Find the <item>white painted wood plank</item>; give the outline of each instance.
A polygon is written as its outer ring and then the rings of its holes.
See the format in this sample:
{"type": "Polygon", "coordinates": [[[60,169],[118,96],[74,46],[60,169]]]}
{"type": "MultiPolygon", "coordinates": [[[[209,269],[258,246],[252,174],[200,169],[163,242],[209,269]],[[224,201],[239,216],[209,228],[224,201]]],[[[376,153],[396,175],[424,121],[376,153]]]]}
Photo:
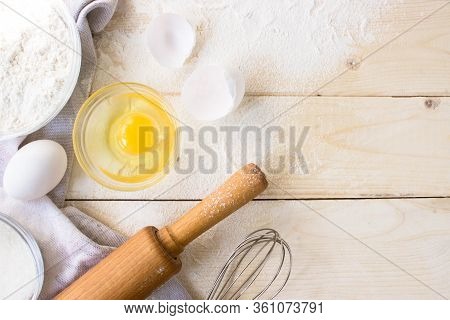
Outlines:
{"type": "MultiPolygon", "coordinates": [[[[195,139],[189,140],[186,135],[181,136],[179,162],[180,168],[187,168],[191,158],[195,165],[193,170],[186,173],[173,171],[158,184],[146,190],[130,193],[113,191],[102,187],[87,177],[76,163],[72,176],[67,199],[201,199],[223,181],[233,171],[240,167],[242,150],[249,150],[244,162],[256,162],[266,171],[271,182],[268,190],[263,194],[264,198],[284,199],[299,198],[357,198],[450,196],[450,98],[442,98],[429,101],[424,98],[348,98],[314,97],[306,100],[274,121],[270,125],[279,126],[285,133],[285,144],[279,143],[276,135],[269,147],[249,133],[248,147],[235,135],[226,143],[226,134],[222,130],[218,134],[218,143],[206,142],[217,155],[217,168],[212,174],[198,169],[201,157],[208,163],[213,159],[207,151],[199,146],[198,134],[204,125],[193,120],[184,112],[178,97],[170,97],[180,120],[193,128],[195,139]],[[289,154],[289,127],[295,127],[294,144],[298,143],[303,128],[309,127],[308,134],[300,152],[304,158],[308,171],[304,170],[295,152],[285,159],[283,170],[273,171],[275,160],[289,154]],[[253,147],[262,145],[262,155],[258,157],[253,147]],[[189,147],[194,151],[195,157],[189,157],[189,147]],[[227,153],[228,144],[232,151],[227,153]]],[[[223,120],[210,124],[217,130],[232,126],[243,129],[250,126],[260,127],[299,101],[300,97],[248,97],[236,113],[223,120]]]]}
{"type": "Polygon", "coordinates": [[[395,14],[396,23],[397,27],[390,28],[385,38],[394,39],[392,43],[372,46],[348,60],[356,65],[338,79],[317,92],[322,95],[336,96],[448,96],[450,92],[450,58],[449,54],[450,32],[450,4],[426,19],[426,17],[437,8],[448,2],[420,1],[414,4],[410,1],[404,1],[405,10],[395,14]]]}
{"type": "MultiPolygon", "coordinates": [[[[322,95],[363,96],[409,96],[426,95],[441,96],[449,94],[450,72],[450,61],[448,53],[450,49],[450,5],[436,13],[375,54],[371,54],[419,22],[447,2],[442,0],[404,0],[400,5],[390,8],[380,16],[374,17],[368,25],[361,40],[356,39],[351,50],[339,51],[346,39],[338,39],[334,53],[315,52],[310,43],[301,41],[303,33],[308,32],[308,23],[330,24],[327,18],[320,15],[311,17],[313,22],[305,21],[304,12],[312,9],[307,7],[310,2],[277,1],[277,5],[260,5],[239,1],[208,2],[188,1],[165,1],[121,0],[115,16],[105,31],[95,37],[99,66],[94,84],[94,89],[118,81],[135,81],[144,83],[164,92],[179,92],[185,79],[197,65],[214,63],[241,69],[245,75],[248,93],[269,94],[307,95],[349,67],[349,63],[355,63],[354,69],[317,92],[322,95]],[[152,19],[163,11],[181,13],[197,28],[198,43],[193,56],[181,70],[169,70],[158,65],[151,56],[145,36],[145,30],[152,19]],[[251,16],[241,16],[244,5],[254,8],[251,16]],[[302,56],[311,56],[310,65],[303,62],[302,56]],[[362,59],[370,55],[368,59],[360,63],[362,59]]],[[[333,2],[325,2],[329,7],[333,2]]],[[[355,15],[356,20],[363,18],[355,15]]]]}
{"type": "MultiPolygon", "coordinates": [[[[306,205],[311,207],[333,223],[328,221],[298,201],[254,201],[191,244],[182,255],[184,266],[178,278],[195,298],[205,297],[219,269],[234,248],[247,233],[262,227],[271,227],[277,229],[292,248],[294,256],[292,278],[279,298],[292,299],[437,299],[450,296],[450,253],[448,246],[450,239],[450,199],[404,199],[400,200],[352,200],[330,201],[305,201],[306,205]],[[356,240],[340,229],[345,230],[361,241],[356,240]],[[433,289],[427,287],[414,278],[415,277],[433,289]],[[401,271],[395,264],[410,274],[401,271]],[[366,245],[377,252],[368,249],[366,245]]],[[[162,226],[178,217],[196,202],[140,202],[77,201],[69,203],[108,225],[128,235],[147,225],[162,226]]]]}

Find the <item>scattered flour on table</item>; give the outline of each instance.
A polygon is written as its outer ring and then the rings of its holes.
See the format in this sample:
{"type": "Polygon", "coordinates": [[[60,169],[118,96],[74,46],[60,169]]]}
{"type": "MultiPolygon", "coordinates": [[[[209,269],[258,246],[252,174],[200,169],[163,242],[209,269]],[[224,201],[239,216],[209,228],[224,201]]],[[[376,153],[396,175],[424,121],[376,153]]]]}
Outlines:
{"type": "Polygon", "coordinates": [[[246,77],[247,92],[310,92],[343,70],[357,64],[363,52],[389,38],[390,25],[393,21],[391,14],[400,14],[399,6],[404,0],[373,0],[369,1],[351,0],[282,0],[278,1],[268,0],[254,1],[232,0],[223,1],[197,0],[180,1],[172,0],[124,0],[119,3],[117,12],[107,29],[96,37],[96,45],[100,64],[106,72],[98,71],[94,86],[99,87],[118,79],[144,82],[163,92],[178,92],[187,76],[195,66],[205,64],[220,64],[241,69],[246,77]],[[152,57],[146,45],[146,30],[150,20],[164,12],[183,14],[197,30],[197,44],[192,57],[182,69],[173,71],[160,66],[152,57]]]}
{"type": "Polygon", "coordinates": [[[0,126],[0,132],[22,131],[46,120],[59,107],[58,103],[61,103],[61,93],[71,69],[72,53],[70,49],[63,44],[70,44],[70,37],[69,28],[55,6],[54,1],[32,0],[3,0],[0,4],[0,29],[4,31],[0,32],[0,105],[1,109],[0,126]],[[19,15],[6,6],[11,7],[23,16],[19,15]],[[35,25],[47,31],[51,36],[39,29],[35,25]],[[22,17],[26,17],[29,21],[22,17]]]}

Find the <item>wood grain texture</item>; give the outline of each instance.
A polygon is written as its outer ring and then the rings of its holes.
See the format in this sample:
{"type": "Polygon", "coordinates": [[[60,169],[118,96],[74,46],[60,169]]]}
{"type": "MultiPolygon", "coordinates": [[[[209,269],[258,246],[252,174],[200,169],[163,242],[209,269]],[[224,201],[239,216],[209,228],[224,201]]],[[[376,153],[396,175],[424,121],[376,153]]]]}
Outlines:
{"type": "MultiPolygon", "coordinates": [[[[356,200],[320,201],[254,201],[192,243],[181,256],[183,268],[178,278],[195,298],[203,298],[208,292],[219,269],[236,245],[250,232],[262,227],[271,227],[277,229],[292,248],[294,257],[292,278],[279,298],[294,299],[438,299],[450,296],[450,250],[450,199],[403,199],[399,200],[356,200]]],[[[131,235],[145,225],[161,226],[176,219],[196,202],[133,202],[77,201],[69,203],[108,225],[126,234],[131,235]]]]}
{"type": "Polygon", "coordinates": [[[336,96],[448,96],[450,92],[449,84],[450,80],[450,46],[450,8],[449,1],[410,1],[406,0],[402,9],[388,17],[383,23],[389,23],[396,21],[386,32],[385,41],[381,44],[376,44],[368,48],[364,48],[361,53],[350,58],[346,63],[352,63],[347,72],[318,91],[319,95],[336,96]]]}
{"type": "Polygon", "coordinates": [[[448,2],[443,0],[405,0],[387,10],[380,16],[373,17],[365,30],[366,36],[374,38],[367,43],[352,42],[352,50],[342,55],[338,49],[347,39],[337,39],[336,53],[319,62],[319,67],[326,63],[328,72],[318,72],[317,68],[308,68],[296,57],[310,53],[313,48],[303,46],[298,41],[300,33],[308,32],[308,26],[302,25],[303,17],[302,12],[309,10],[304,2],[288,1],[279,1],[276,6],[269,7],[262,5],[249,17],[239,17],[239,1],[224,1],[219,4],[190,0],[181,2],[122,0],[115,16],[105,31],[95,37],[99,66],[93,87],[97,88],[118,81],[134,81],[146,84],[166,93],[178,93],[187,77],[197,65],[214,63],[237,68],[243,71],[246,80],[248,93],[262,95],[307,95],[319,89],[315,94],[337,96],[445,96],[449,95],[450,69],[450,5],[432,14],[448,2]],[[197,28],[198,43],[191,58],[181,70],[169,70],[158,65],[152,57],[148,49],[145,31],[151,20],[163,11],[181,13],[197,28]],[[327,83],[346,70],[350,70],[331,83],[327,83]],[[252,38],[255,31],[260,31],[257,42],[252,38]]]}
{"type": "Polygon", "coordinates": [[[189,163],[194,163],[193,170],[172,172],[156,186],[146,190],[129,193],[117,192],[103,188],[87,177],[76,164],[73,173],[67,199],[202,199],[223,181],[230,174],[248,162],[255,162],[266,172],[269,180],[269,187],[261,197],[277,199],[306,198],[361,198],[450,196],[450,98],[415,98],[311,97],[299,103],[300,97],[247,97],[238,111],[221,121],[211,124],[212,128],[219,130],[217,141],[212,141],[209,134],[205,133],[202,142],[209,146],[217,156],[216,161],[208,151],[200,145],[199,133],[206,125],[196,122],[184,112],[178,97],[171,97],[171,101],[181,120],[194,130],[193,140],[186,134],[181,137],[181,147],[177,168],[182,169],[189,168],[189,163]],[[277,135],[272,139],[259,138],[248,131],[248,144],[236,133],[227,141],[223,128],[240,128],[241,132],[247,128],[260,127],[287,110],[285,114],[270,123],[284,132],[285,140],[281,144],[277,135]],[[308,133],[303,143],[299,142],[305,129],[308,133]],[[258,147],[262,150],[260,155],[255,151],[258,147]]]}

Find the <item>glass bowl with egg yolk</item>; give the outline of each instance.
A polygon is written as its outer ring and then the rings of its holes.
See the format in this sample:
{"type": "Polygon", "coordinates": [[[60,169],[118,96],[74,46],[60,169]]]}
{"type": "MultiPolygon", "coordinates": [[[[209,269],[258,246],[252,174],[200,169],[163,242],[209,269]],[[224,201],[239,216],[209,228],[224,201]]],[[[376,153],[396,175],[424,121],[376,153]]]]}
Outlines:
{"type": "Polygon", "coordinates": [[[75,121],[73,135],[74,148],[77,159],[83,169],[89,176],[102,185],[111,189],[125,191],[141,190],[150,187],[164,177],[173,162],[177,147],[177,127],[173,111],[168,102],[164,99],[154,90],[144,85],[135,83],[118,83],[101,88],[90,96],[82,106],[75,121]]]}

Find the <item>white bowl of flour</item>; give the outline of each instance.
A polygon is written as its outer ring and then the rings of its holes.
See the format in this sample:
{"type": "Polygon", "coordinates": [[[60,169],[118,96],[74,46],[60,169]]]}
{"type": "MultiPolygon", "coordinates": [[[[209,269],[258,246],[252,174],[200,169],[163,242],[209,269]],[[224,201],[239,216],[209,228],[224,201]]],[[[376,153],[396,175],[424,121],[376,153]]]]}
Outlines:
{"type": "Polygon", "coordinates": [[[44,275],[44,268],[42,256],[38,246],[32,236],[15,221],[7,216],[0,213],[0,300],[8,299],[37,299],[42,288],[44,275]]]}
{"type": "Polygon", "coordinates": [[[44,126],[58,114],[71,96],[77,82],[81,64],[81,47],[79,35],[75,22],[64,4],[59,0],[1,0],[0,5],[0,64],[0,140],[28,134],[37,130],[44,126]]]}

